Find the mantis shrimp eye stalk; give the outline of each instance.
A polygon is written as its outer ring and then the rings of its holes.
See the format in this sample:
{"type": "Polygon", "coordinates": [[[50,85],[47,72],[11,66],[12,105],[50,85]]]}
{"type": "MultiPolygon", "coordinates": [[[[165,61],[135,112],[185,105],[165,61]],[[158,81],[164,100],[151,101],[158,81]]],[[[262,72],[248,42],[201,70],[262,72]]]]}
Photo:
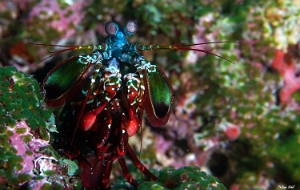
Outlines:
{"type": "Polygon", "coordinates": [[[138,29],[138,24],[137,26],[136,22],[132,21],[128,21],[126,25],[125,25],[123,30],[125,35],[128,36],[130,36],[134,34],[138,29]]]}
{"type": "Polygon", "coordinates": [[[106,33],[111,36],[112,36],[116,35],[119,30],[119,26],[115,23],[111,21],[107,23],[106,22],[105,29],[106,33]]]}

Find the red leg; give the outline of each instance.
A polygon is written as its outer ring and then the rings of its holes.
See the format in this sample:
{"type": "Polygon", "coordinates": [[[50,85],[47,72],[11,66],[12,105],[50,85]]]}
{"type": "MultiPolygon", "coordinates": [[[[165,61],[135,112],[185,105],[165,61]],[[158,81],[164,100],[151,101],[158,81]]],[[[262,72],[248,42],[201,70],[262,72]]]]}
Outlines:
{"type": "Polygon", "coordinates": [[[107,144],[108,139],[110,135],[111,130],[112,120],[111,116],[108,111],[106,111],[105,116],[106,117],[105,124],[103,126],[102,133],[97,143],[97,150],[96,155],[99,160],[103,160],[106,152],[109,147],[107,144]]]}
{"type": "Polygon", "coordinates": [[[136,187],[138,186],[138,184],[133,178],[129,172],[127,167],[123,156],[119,157],[118,156],[118,160],[120,165],[121,166],[123,175],[126,180],[132,185],[136,187]]]}
{"type": "Polygon", "coordinates": [[[109,181],[104,179],[107,175],[110,175],[110,170],[111,168],[105,164],[103,164],[104,160],[101,161],[97,159],[95,155],[89,155],[84,158],[79,158],[79,164],[82,169],[82,173],[80,175],[84,188],[88,190],[93,189],[108,189],[110,188],[109,183],[109,181]]]}
{"type": "Polygon", "coordinates": [[[116,160],[117,156],[115,155],[110,155],[108,156],[104,159],[102,163],[102,165],[103,169],[104,167],[101,181],[102,183],[102,187],[106,189],[110,189],[109,179],[110,177],[112,167],[112,163],[116,160]]]}
{"type": "MultiPolygon", "coordinates": [[[[126,123],[122,122],[121,125],[121,134],[119,144],[117,148],[118,160],[121,167],[124,178],[131,184],[136,187],[138,186],[138,184],[133,178],[129,172],[124,159],[124,155],[126,154],[126,146],[128,143],[128,135],[125,129],[124,130],[126,123]]],[[[125,114],[123,114],[122,117],[122,121],[126,119],[125,114]]]]}
{"type": "Polygon", "coordinates": [[[127,144],[126,149],[127,152],[130,157],[134,163],[137,168],[146,176],[155,181],[157,180],[157,177],[148,170],[139,160],[136,156],[129,144],[127,144]]]}

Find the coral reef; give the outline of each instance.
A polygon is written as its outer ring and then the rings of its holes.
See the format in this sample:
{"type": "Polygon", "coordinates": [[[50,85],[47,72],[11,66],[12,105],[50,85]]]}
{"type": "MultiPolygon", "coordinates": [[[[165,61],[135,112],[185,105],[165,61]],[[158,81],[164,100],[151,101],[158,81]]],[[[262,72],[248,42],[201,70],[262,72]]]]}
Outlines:
{"type": "Polygon", "coordinates": [[[224,190],[227,189],[223,185],[219,183],[217,179],[213,177],[206,174],[205,172],[201,171],[199,167],[195,167],[187,166],[186,167],[182,167],[177,170],[173,168],[164,168],[159,171],[158,178],[157,182],[144,182],[140,184],[139,188],[140,190],[153,189],[161,190],[168,189],[179,189],[177,190],[186,189],[190,189],[188,190],[197,189],[210,189],[215,190],[220,189],[224,190]]]}
{"type": "Polygon", "coordinates": [[[24,187],[32,189],[54,188],[58,189],[62,188],[81,189],[80,177],[76,176],[80,170],[76,163],[70,160],[60,157],[50,144],[50,132],[56,132],[56,129],[52,112],[48,111],[43,104],[42,97],[38,83],[30,76],[17,71],[14,67],[5,67],[0,69],[0,120],[1,118],[0,127],[1,132],[0,137],[0,189],[16,189],[24,187]]]}
{"type": "MultiPolygon", "coordinates": [[[[168,166],[179,168],[189,165],[195,165],[216,177],[229,189],[263,189],[293,186],[300,188],[299,124],[300,120],[299,107],[299,60],[300,6],[298,1],[230,1],[226,0],[214,1],[207,0],[193,1],[146,0],[110,1],[74,1],[56,0],[47,6],[46,0],[38,1],[2,1],[0,5],[0,66],[14,66],[20,71],[33,74],[40,82],[53,65],[65,60],[71,54],[64,54],[48,59],[45,68],[43,63],[33,67],[29,65],[40,61],[48,54],[47,49],[26,44],[26,42],[85,45],[100,43],[104,33],[103,25],[108,21],[112,20],[123,23],[129,20],[136,20],[139,26],[138,34],[130,40],[143,44],[189,44],[216,41],[229,43],[205,44],[202,49],[215,48],[213,52],[229,59],[236,64],[201,53],[182,51],[176,52],[161,51],[145,52],[144,56],[153,63],[159,65],[170,79],[174,90],[173,111],[168,124],[163,127],[152,127],[145,121],[141,135],[136,135],[130,138],[131,144],[135,148],[137,155],[141,148],[141,159],[146,160],[150,167],[158,169],[168,166]],[[59,26],[55,23],[64,23],[64,26],[59,26]],[[47,7],[52,7],[52,11],[48,11],[47,7]]],[[[112,179],[119,180],[120,169],[116,168],[112,179]]],[[[31,129],[31,124],[22,120],[21,124],[26,123],[31,129]]],[[[13,129],[21,120],[12,124],[13,129]]],[[[6,85],[11,85],[6,80],[6,85]]]]}

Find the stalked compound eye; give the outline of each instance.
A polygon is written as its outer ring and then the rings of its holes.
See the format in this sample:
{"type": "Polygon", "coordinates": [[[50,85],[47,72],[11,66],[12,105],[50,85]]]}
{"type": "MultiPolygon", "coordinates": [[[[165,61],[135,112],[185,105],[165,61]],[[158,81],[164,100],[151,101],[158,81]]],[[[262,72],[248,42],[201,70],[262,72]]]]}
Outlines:
{"type": "Polygon", "coordinates": [[[105,30],[108,35],[112,36],[116,34],[118,32],[119,28],[118,24],[114,22],[110,21],[111,22],[107,22],[105,26],[105,30]]]}
{"type": "Polygon", "coordinates": [[[138,27],[136,22],[134,21],[128,21],[126,25],[124,27],[124,33],[126,36],[130,36],[132,35],[137,31],[138,27]]]}

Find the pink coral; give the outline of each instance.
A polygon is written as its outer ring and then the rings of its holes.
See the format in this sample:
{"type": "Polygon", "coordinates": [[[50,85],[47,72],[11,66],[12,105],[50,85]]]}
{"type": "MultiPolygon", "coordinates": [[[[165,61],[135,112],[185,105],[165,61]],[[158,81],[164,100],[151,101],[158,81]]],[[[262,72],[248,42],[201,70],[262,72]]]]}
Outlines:
{"type": "Polygon", "coordinates": [[[291,97],[293,93],[300,89],[300,77],[294,75],[296,74],[295,64],[291,57],[288,53],[285,53],[281,50],[276,50],[272,65],[273,68],[276,69],[283,78],[284,82],[284,86],[283,87],[280,91],[279,96],[281,103],[282,104],[286,104],[291,103],[291,97]]]}
{"type": "Polygon", "coordinates": [[[238,138],[241,133],[241,132],[240,128],[236,125],[229,125],[224,132],[227,137],[232,140],[236,139],[237,138],[238,138]]]}
{"type": "Polygon", "coordinates": [[[32,160],[34,160],[34,154],[29,155],[25,153],[28,151],[34,152],[33,151],[48,145],[48,141],[43,140],[41,139],[37,139],[33,138],[33,136],[30,132],[30,128],[26,123],[25,121],[21,121],[16,124],[16,125],[14,129],[12,129],[13,134],[10,138],[11,143],[17,151],[17,155],[21,156],[23,159],[23,165],[22,163],[23,168],[17,173],[23,173],[32,174],[32,171],[34,166],[32,160]],[[32,137],[32,139],[28,144],[24,142],[22,138],[26,136],[28,136],[27,135],[32,137]],[[25,132],[21,134],[15,131],[19,129],[25,129],[25,132]]]}
{"type": "Polygon", "coordinates": [[[224,119],[219,125],[219,130],[220,128],[229,139],[234,140],[238,138],[240,136],[241,132],[240,126],[226,121],[224,119]]]}
{"type": "MultiPolygon", "coordinates": [[[[35,175],[33,172],[34,168],[36,168],[36,163],[34,164],[33,160],[39,160],[42,158],[46,158],[40,153],[35,153],[36,150],[38,150],[43,147],[48,145],[49,142],[41,139],[36,139],[30,132],[30,128],[26,123],[25,121],[19,121],[13,129],[10,129],[13,133],[9,140],[11,145],[16,149],[17,153],[17,155],[22,157],[22,169],[16,172],[19,174],[28,174],[34,177],[35,175]],[[27,143],[24,142],[23,138],[27,136],[31,136],[31,140],[27,143]],[[22,133],[17,131],[24,130],[22,133]],[[28,152],[32,152],[29,155],[28,152]]],[[[28,183],[32,189],[40,189],[45,182],[45,180],[32,180],[28,183]]],[[[52,168],[47,168],[50,169],[52,168]]]]}
{"type": "Polygon", "coordinates": [[[75,34],[76,30],[75,30],[77,25],[78,26],[82,20],[84,18],[85,14],[82,10],[87,4],[87,2],[82,0],[74,2],[74,3],[69,6],[65,8],[61,8],[59,4],[56,0],[50,1],[42,0],[39,4],[34,7],[30,13],[29,20],[31,20],[35,17],[38,17],[47,21],[47,26],[48,26],[55,29],[59,32],[63,33],[65,34],[61,37],[64,38],[68,38],[75,34]],[[51,17],[51,21],[47,20],[51,17]]]}

